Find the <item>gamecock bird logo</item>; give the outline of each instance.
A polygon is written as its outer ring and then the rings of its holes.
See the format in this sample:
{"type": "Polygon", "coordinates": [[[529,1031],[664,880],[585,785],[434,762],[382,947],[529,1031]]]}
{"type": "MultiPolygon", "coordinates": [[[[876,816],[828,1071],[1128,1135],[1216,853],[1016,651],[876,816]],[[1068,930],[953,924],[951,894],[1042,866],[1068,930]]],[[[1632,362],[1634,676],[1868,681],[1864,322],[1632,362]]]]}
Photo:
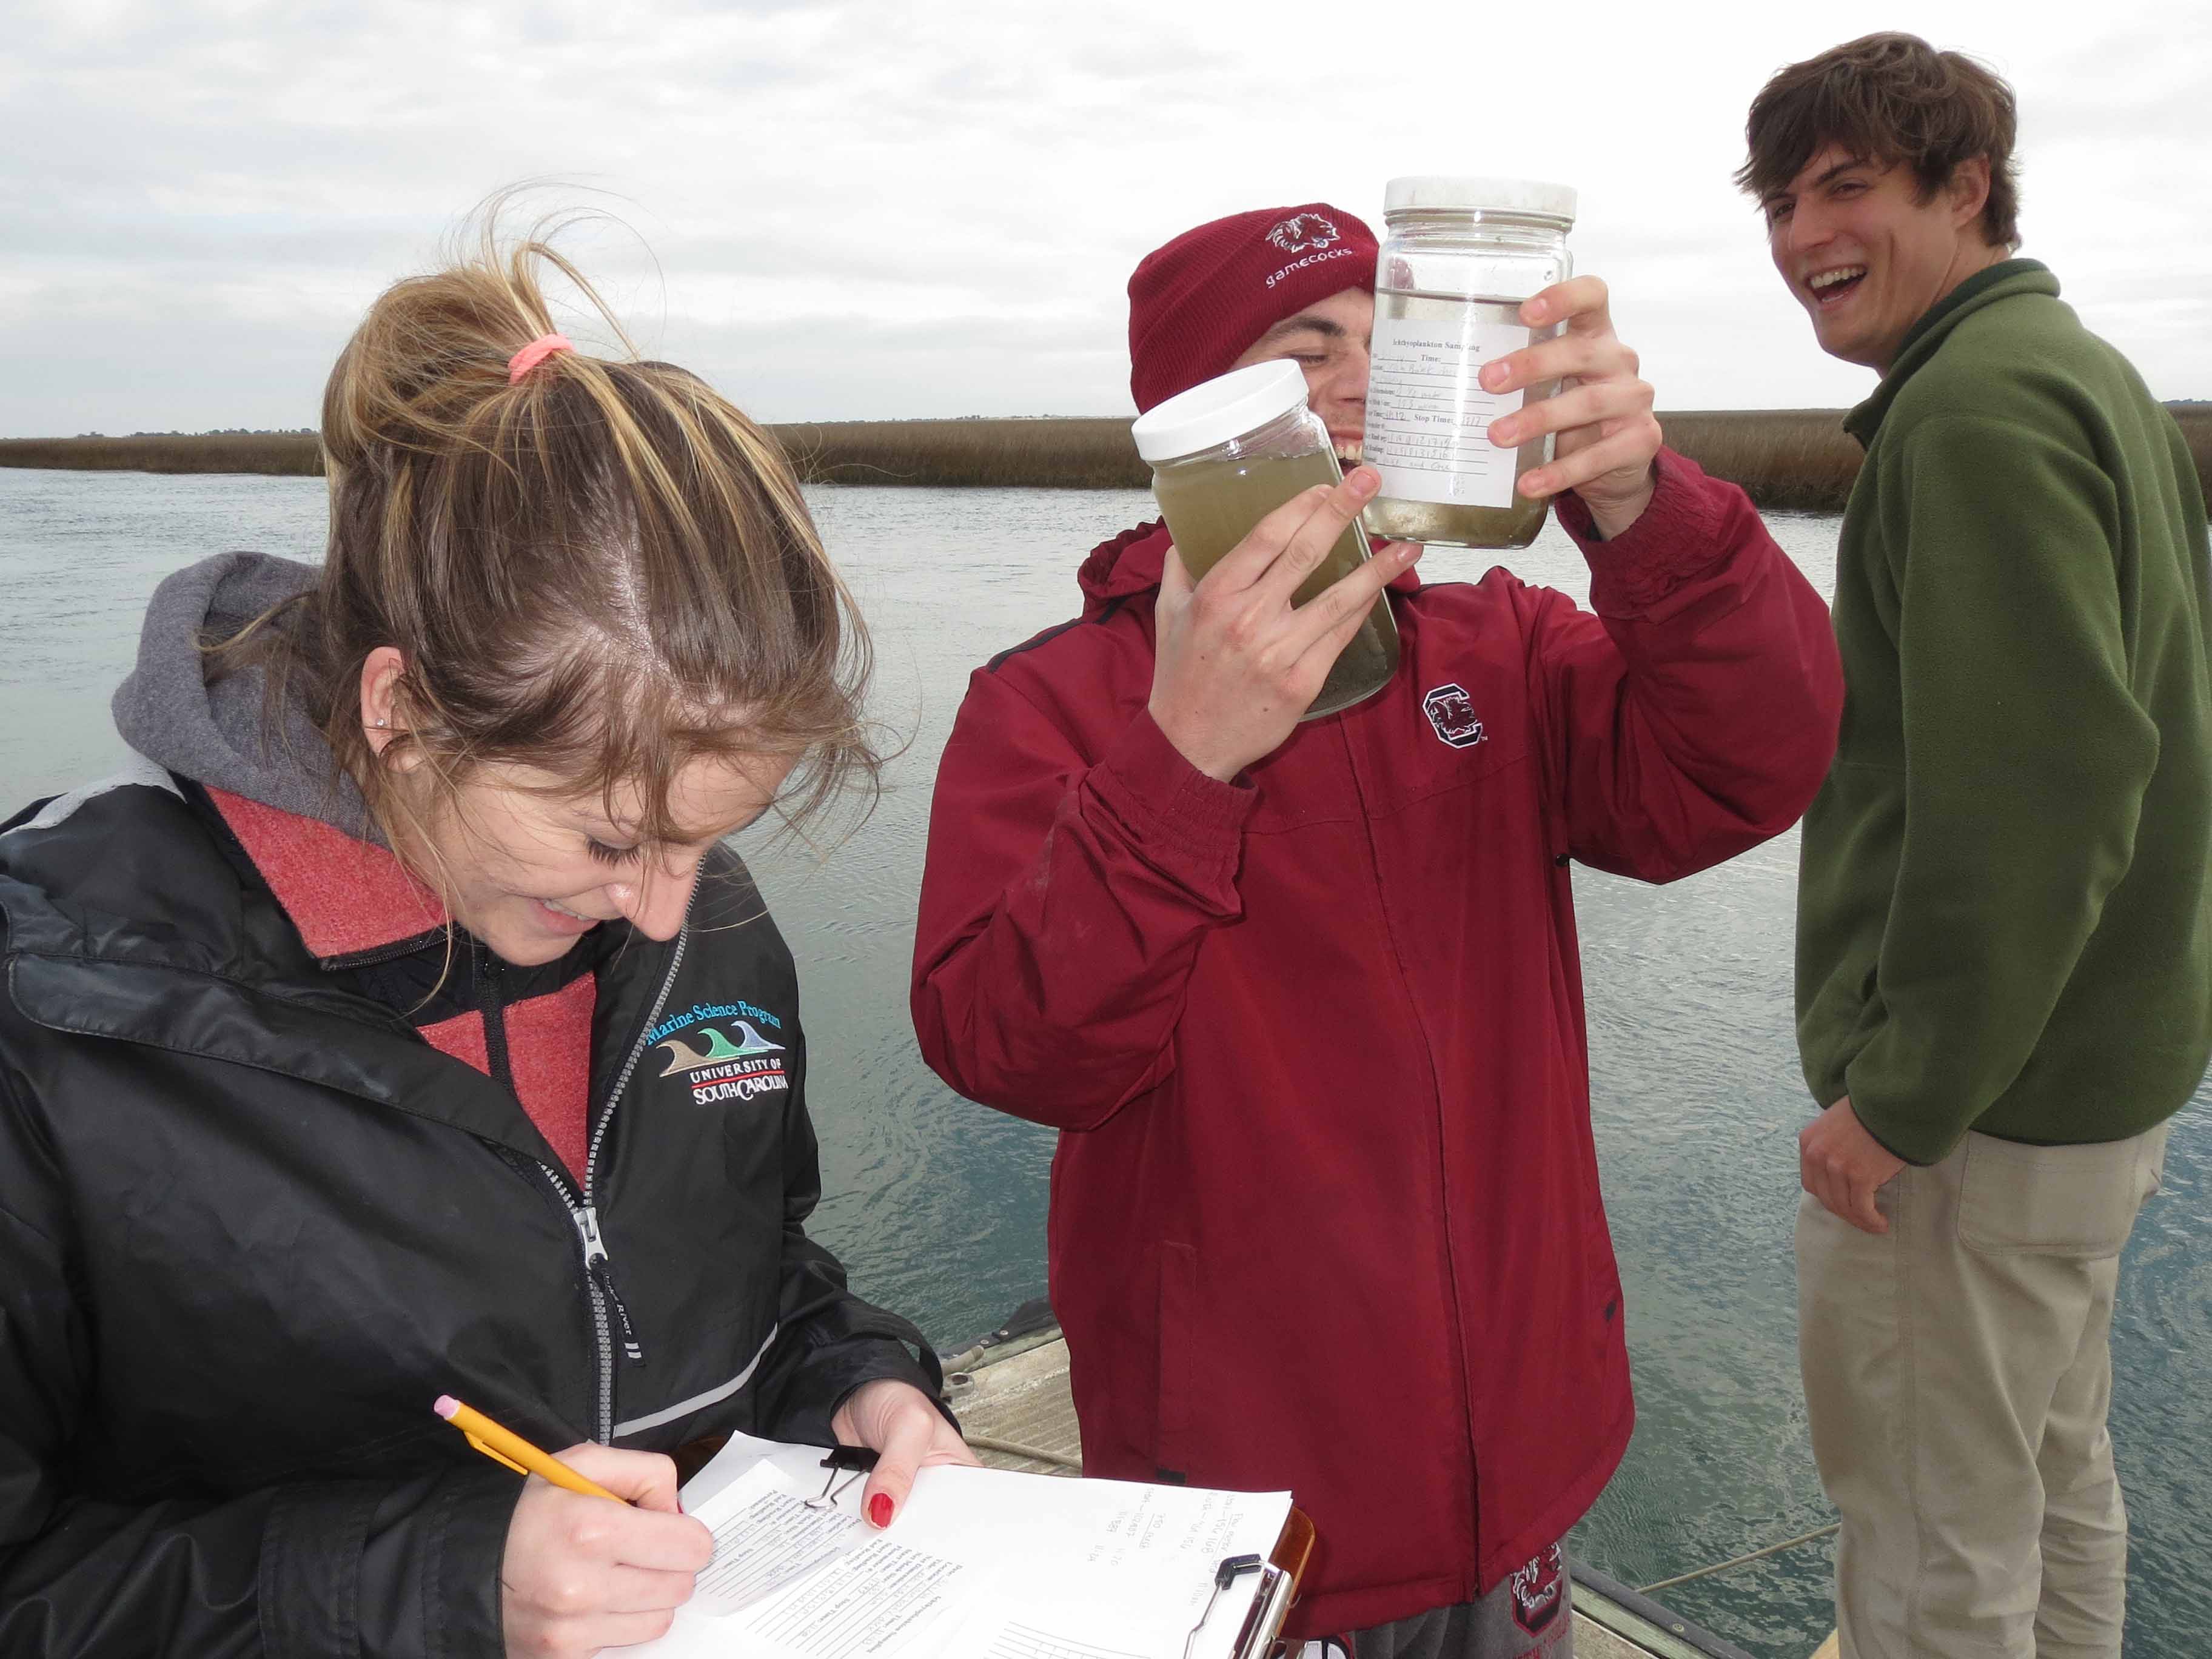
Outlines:
{"type": "Polygon", "coordinates": [[[1470,747],[1483,742],[1486,734],[1483,722],[1477,717],[1468,694],[1458,684],[1448,684],[1429,691],[1423,699],[1423,708],[1440,739],[1455,749],[1470,747]]]}
{"type": "Polygon", "coordinates": [[[1334,222],[1318,213],[1300,213],[1278,223],[1267,233],[1267,240],[1284,253],[1291,254],[1328,247],[1341,240],[1341,234],[1334,222]]]}

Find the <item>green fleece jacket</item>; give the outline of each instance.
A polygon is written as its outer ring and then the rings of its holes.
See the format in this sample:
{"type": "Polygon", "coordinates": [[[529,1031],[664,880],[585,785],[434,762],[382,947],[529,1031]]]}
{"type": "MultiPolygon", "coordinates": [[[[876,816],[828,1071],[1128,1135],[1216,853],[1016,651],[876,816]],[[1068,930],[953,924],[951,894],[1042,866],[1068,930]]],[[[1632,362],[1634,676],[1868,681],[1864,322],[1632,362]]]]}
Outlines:
{"type": "Polygon", "coordinates": [[[2018,1142],[2072,1144],[2123,1139],[2164,1121],[2197,1088],[2212,1051],[2212,667],[2208,667],[2208,538],[2203,493],[2179,428],[2118,351],[2082,328],[2046,268],[2015,258],[1969,277],[1918,322],[1875,393],[1845,422],[1867,450],[1841,531],[1833,614],[1848,693],[1835,764],[1803,824],[1797,952],[1797,1028],[1806,1079],[1822,1106],[1847,1095],[1865,1127],[1895,1155],[1922,1165],[1941,1159],[1970,1128],[2018,1142]]]}

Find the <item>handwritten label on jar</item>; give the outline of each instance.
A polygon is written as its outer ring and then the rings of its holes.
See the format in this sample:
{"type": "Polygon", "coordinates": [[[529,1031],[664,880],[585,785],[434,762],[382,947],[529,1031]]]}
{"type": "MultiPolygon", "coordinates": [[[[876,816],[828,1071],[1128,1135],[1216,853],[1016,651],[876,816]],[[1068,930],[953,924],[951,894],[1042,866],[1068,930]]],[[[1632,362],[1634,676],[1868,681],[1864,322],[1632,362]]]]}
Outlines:
{"type": "Polygon", "coordinates": [[[1487,434],[1490,421],[1522,408],[1521,391],[1495,396],[1483,390],[1475,377],[1488,361],[1529,344],[1532,331],[1516,319],[1515,306],[1460,302],[1432,307],[1444,315],[1376,318],[1372,337],[1363,459],[1381,471],[1382,498],[1504,508],[1515,505],[1516,451],[1493,446],[1487,434]]]}

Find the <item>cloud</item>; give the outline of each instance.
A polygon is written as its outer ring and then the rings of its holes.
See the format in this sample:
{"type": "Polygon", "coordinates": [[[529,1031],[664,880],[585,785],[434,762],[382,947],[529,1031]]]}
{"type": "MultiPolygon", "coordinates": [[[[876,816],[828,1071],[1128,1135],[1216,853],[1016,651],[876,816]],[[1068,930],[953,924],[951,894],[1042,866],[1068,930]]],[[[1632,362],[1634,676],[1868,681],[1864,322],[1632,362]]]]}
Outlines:
{"type": "MultiPolygon", "coordinates": [[[[83,0],[18,12],[0,84],[0,222],[9,225],[0,432],[300,422],[352,319],[394,276],[426,266],[469,206],[514,179],[566,179],[581,200],[599,188],[633,231],[582,236],[588,266],[641,330],[778,417],[1125,410],[1122,289],[1136,258],[1177,229],[1228,210],[1322,198],[1377,218],[1382,182],[1398,171],[1517,173],[1575,182],[1583,195],[1577,257],[1607,277],[1666,405],[1847,401],[1863,378],[1821,359],[1768,269],[1756,226],[1731,186],[1744,103],[1773,66],[1833,43],[1833,21],[1740,3],[1717,6],[1686,35],[1678,15],[1595,0],[1567,35],[1436,0],[1411,0],[1371,19],[1301,0],[1149,0],[1066,9],[1004,0],[807,0],[336,4],[83,0]]],[[[1917,0],[1905,25],[1991,57],[2020,83],[2030,242],[2164,392],[2212,386],[2212,331],[2191,293],[2212,268],[2212,187],[2197,165],[2212,38],[2197,8],[2157,0],[2123,18],[2033,19],[1997,0],[1917,0]]]]}

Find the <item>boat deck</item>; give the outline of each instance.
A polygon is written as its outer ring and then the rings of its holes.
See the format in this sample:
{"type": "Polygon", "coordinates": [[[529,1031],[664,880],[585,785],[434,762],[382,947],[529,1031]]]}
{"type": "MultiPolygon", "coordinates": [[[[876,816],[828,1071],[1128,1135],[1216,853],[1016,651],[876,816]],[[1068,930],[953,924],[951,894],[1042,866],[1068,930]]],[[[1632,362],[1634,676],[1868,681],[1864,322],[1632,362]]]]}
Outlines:
{"type": "MultiPolygon", "coordinates": [[[[948,1398],[982,1461],[992,1468],[1066,1476],[1081,1474],[1081,1441],[1069,1391],[1067,1349],[1056,1332],[1046,1332],[957,1356],[969,1368],[948,1371],[948,1398]]],[[[1713,1649],[1693,1644],[1660,1624],[1620,1603],[1578,1577],[1575,1589],[1575,1643],[1577,1659],[1711,1659],[1713,1649]]]]}

